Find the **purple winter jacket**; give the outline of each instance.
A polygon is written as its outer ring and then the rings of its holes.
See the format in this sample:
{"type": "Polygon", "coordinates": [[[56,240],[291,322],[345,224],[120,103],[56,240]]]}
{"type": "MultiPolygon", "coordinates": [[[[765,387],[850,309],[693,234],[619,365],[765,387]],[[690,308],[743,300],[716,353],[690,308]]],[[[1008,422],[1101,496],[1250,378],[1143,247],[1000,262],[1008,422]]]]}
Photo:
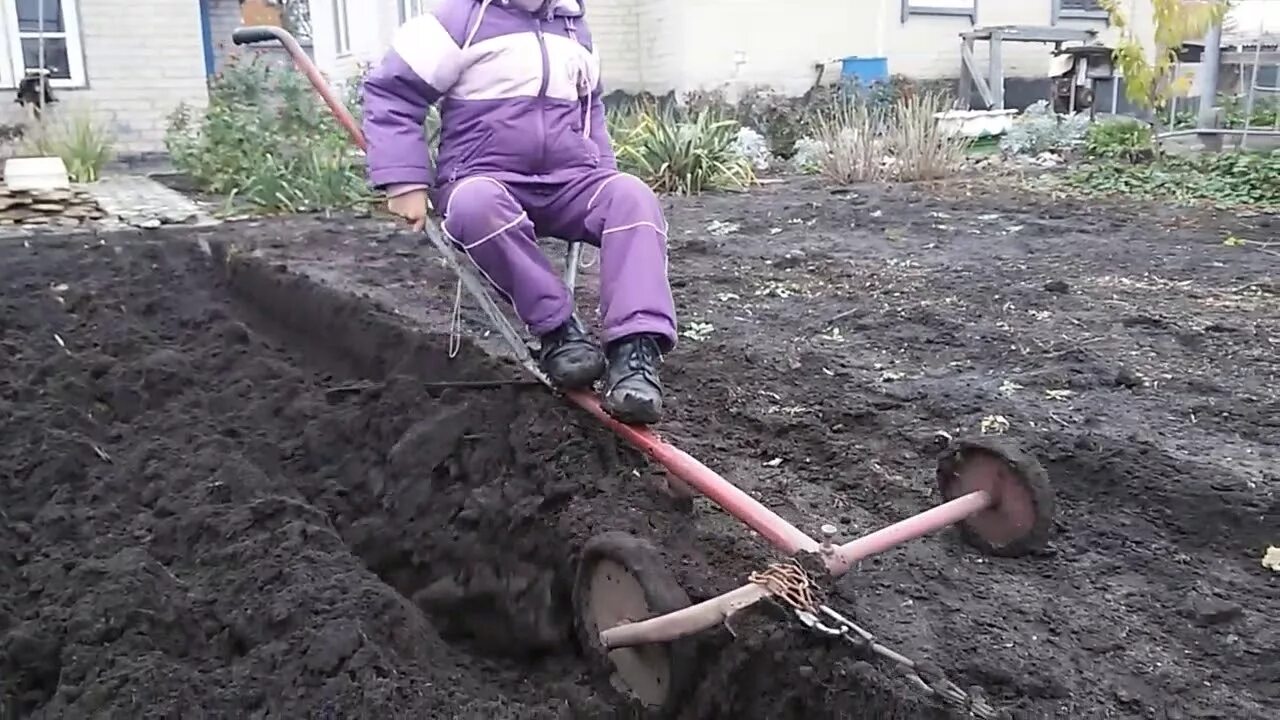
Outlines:
{"type": "Polygon", "coordinates": [[[389,52],[364,82],[363,99],[369,181],[376,187],[442,185],[467,175],[489,172],[541,175],[582,168],[617,167],[606,129],[601,93],[599,59],[583,17],[582,0],[549,0],[535,13],[521,7],[530,0],[441,0],[436,10],[411,20],[398,30],[389,52]],[[441,128],[437,170],[431,168],[422,124],[430,106],[440,101],[441,128]]]}

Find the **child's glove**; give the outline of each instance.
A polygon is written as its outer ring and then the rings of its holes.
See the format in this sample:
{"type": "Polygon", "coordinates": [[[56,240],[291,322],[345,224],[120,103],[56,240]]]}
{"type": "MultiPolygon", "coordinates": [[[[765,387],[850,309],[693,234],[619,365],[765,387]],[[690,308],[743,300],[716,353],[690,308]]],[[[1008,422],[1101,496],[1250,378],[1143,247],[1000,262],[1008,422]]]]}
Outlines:
{"type": "Polygon", "coordinates": [[[414,231],[422,231],[425,226],[426,220],[430,212],[430,205],[427,188],[419,186],[394,186],[388,189],[388,196],[387,207],[390,212],[402,218],[411,224],[414,231]]]}

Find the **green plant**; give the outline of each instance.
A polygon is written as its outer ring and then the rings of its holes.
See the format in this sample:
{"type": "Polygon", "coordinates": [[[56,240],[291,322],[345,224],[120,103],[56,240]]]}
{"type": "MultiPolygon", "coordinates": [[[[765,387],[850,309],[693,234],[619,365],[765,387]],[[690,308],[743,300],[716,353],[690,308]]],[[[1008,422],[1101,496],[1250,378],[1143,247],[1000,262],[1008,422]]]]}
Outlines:
{"type": "MultiPolygon", "coordinates": [[[[370,200],[360,156],[304,78],[291,68],[280,68],[255,60],[235,60],[211,83],[208,107],[201,112],[183,105],[172,114],[165,142],[177,168],[191,176],[204,190],[244,202],[259,210],[295,212],[350,207],[370,200]]],[[[358,114],[357,103],[350,108],[358,114]]]]}
{"type": "Polygon", "coordinates": [[[1096,122],[1089,127],[1085,139],[1085,147],[1088,157],[1101,158],[1134,162],[1150,159],[1153,153],[1153,134],[1151,126],[1139,120],[1119,118],[1096,122]]]}
{"type": "Polygon", "coordinates": [[[640,103],[629,107],[610,109],[607,119],[619,168],[640,178],[658,192],[681,194],[696,194],[706,190],[745,189],[756,180],[751,164],[738,150],[739,123],[709,108],[688,113],[672,107],[662,108],[654,103],[640,103]]]}
{"type": "Polygon", "coordinates": [[[1186,157],[1166,156],[1158,162],[1139,164],[1106,160],[1088,164],[1066,176],[1067,183],[1077,189],[1095,193],[1123,195],[1155,200],[1169,200],[1181,203],[1208,203],[1223,207],[1250,206],[1272,211],[1280,211],[1280,150],[1267,153],[1249,152],[1227,152],[1186,157]]]}
{"type": "Polygon", "coordinates": [[[78,111],[67,117],[57,114],[46,115],[25,131],[20,148],[20,154],[31,156],[56,156],[62,159],[67,168],[69,178],[74,182],[81,183],[93,182],[99,179],[103,168],[114,156],[114,139],[106,127],[94,121],[87,111],[78,111]]]}
{"type": "Polygon", "coordinates": [[[1132,26],[1130,20],[1121,8],[1122,0],[1099,0],[1109,16],[1110,24],[1119,31],[1120,36],[1113,52],[1113,61],[1125,78],[1125,96],[1136,105],[1151,110],[1166,107],[1171,99],[1185,94],[1190,84],[1189,76],[1175,76],[1174,71],[1178,62],[1178,51],[1186,42],[1202,37],[1213,24],[1221,22],[1230,6],[1229,0],[1149,0],[1153,28],[1151,40],[1153,47],[1147,47],[1132,26]]]}
{"type": "MultiPolygon", "coordinates": [[[[1262,95],[1256,95],[1251,110],[1247,106],[1247,98],[1243,95],[1218,94],[1216,103],[1223,111],[1222,126],[1226,128],[1240,129],[1245,127],[1246,123],[1253,128],[1267,129],[1280,128],[1280,100],[1262,95]]],[[[1193,110],[1182,110],[1176,114],[1172,127],[1176,129],[1194,128],[1197,123],[1197,113],[1193,110]]]]}
{"type": "Polygon", "coordinates": [[[767,141],[771,156],[788,160],[795,154],[797,141],[812,134],[817,113],[825,109],[840,90],[836,86],[815,86],[800,96],[788,96],[762,85],[750,87],[741,92],[736,101],[729,101],[722,90],[703,90],[687,92],[682,98],[681,105],[689,115],[696,115],[699,111],[707,110],[724,119],[733,119],[743,126],[760,133],[767,141]]]}
{"type": "Polygon", "coordinates": [[[1034,155],[1044,152],[1070,150],[1084,141],[1089,125],[1089,118],[1083,112],[1072,115],[1054,113],[1047,101],[1041,100],[1031,105],[1015,120],[1011,129],[999,140],[1000,150],[1013,155],[1034,155]]]}

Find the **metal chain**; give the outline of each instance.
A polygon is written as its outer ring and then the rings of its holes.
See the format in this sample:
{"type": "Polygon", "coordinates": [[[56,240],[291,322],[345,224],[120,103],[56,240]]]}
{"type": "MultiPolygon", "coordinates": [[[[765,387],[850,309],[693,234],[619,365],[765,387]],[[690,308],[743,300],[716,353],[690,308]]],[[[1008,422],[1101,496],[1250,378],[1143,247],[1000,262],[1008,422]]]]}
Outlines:
{"type": "Polygon", "coordinates": [[[796,608],[795,612],[804,625],[824,635],[843,638],[861,652],[889,661],[900,670],[909,683],[925,694],[936,698],[952,707],[966,712],[969,716],[989,720],[1009,720],[1013,716],[1006,710],[997,710],[986,698],[981,688],[975,686],[966,691],[947,679],[940,669],[932,664],[914,661],[877,642],[874,636],[848,618],[825,605],[820,605],[815,613],[796,608]],[[819,614],[834,623],[829,625],[820,618],[819,614]]]}
{"type": "Polygon", "coordinates": [[[767,589],[772,596],[787,604],[795,610],[812,613],[818,609],[814,593],[815,588],[807,573],[799,564],[793,561],[788,563],[772,563],[763,571],[753,572],[749,577],[750,582],[758,584],[767,589]]]}
{"type": "Polygon", "coordinates": [[[931,664],[914,661],[877,642],[875,636],[845,616],[825,605],[819,604],[816,595],[817,589],[804,569],[794,561],[786,563],[775,563],[750,575],[750,581],[766,588],[773,597],[791,608],[805,626],[826,636],[843,638],[860,652],[892,662],[910,683],[922,692],[982,720],[1007,720],[1012,717],[1007,711],[995,709],[987,700],[981,688],[973,687],[967,692],[946,678],[939,668],[931,664]]]}

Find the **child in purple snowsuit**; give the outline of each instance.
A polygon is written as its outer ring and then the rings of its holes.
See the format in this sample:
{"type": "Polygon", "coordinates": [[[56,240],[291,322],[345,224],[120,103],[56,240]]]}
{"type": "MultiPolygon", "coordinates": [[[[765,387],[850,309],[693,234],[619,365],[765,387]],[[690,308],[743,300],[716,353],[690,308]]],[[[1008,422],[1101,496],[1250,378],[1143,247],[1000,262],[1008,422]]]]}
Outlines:
{"type": "Polygon", "coordinates": [[[597,53],[583,18],[582,0],[442,0],[434,11],[409,21],[398,31],[390,51],[364,83],[364,128],[368,141],[367,160],[371,184],[388,192],[390,209],[420,227],[432,205],[443,210],[443,230],[505,297],[541,343],[539,363],[556,384],[571,389],[587,388],[604,375],[603,407],[624,423],[643,424],[659,421],[662,412],[661,355],[676,345],[675,314],[667,274],[667,227],[656,196],[641,180],[618,171],[605,124],[597,53]],[[571,293],[536,245],[538,234],[590,242],[600,247],[600,303],[604,348],[574,319],[571,293]],[[422,125],[429,106],[440,102],[441,128],[437,168],[431,169],[422,125]]]}

